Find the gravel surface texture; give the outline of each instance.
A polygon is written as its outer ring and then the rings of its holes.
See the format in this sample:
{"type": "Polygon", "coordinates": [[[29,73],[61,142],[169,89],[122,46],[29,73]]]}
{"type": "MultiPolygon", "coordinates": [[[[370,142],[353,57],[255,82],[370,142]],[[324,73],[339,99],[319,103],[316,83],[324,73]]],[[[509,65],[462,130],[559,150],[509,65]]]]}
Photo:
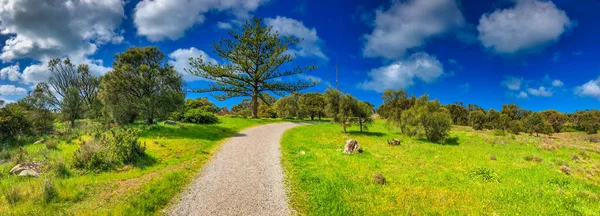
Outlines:
{"type": "Polygon", "coordinates": [[[297,123],[276,123],[250,128],[239,133],[225,141],[212,159],[204,165],[200,175],[183,193],[179,202],[166,214],[173,215],[290,215],[293,213],[287,203],[286,191],[283,181],[283,173],[281,163],[280,138],[285,130],[301,125],[297,123]]]}

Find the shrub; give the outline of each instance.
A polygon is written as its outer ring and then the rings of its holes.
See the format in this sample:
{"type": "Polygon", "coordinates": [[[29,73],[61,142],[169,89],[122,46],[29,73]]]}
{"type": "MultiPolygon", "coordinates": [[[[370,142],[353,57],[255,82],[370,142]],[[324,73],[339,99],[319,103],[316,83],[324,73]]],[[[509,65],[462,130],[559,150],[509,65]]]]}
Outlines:
{"type": "Polygon", "coordinates": [[[430,141],[435,142],[444,141],[448,136],[448,132],[452,125],[452,119],[447,109],[441,106],[438,100],[429,101],[428,96],[425,95],[417,99],[415,105],[407,110],[403,111],[401,115],[402,120],[400,123],[400,127],[403,133],[409,136],[425,136],[430,141]]]}
{"type": "Polygon", "coordinates": [[[496,155],[490,155],[490,160],[492,160],[496,161],[497,159],[496,155]]]}
{"type": "Polygon", "coordinates": [[[132,163],[141,158],[145,153],[145,149],[138,140],[140,131],[136,129],[118,128],[114,128],[87,142],[83,142],[75,153],[73,163],[74,166],[78,168],[93,169],[108,169],[115,165],[127,164],[132,163]]]}
{"type": "Polygon", "coordinates": [[[45,142],[45,144],[46,148],[49,149],[57,149],[58,143],[58,141],[54,139],[51,139],[45,142]]]}
{"type": "Polygon", "coordinates": [[[487,182],[499,182],[499,177],[493,170],[486,168],[476,168],[469,171],[468,174],[471,178],[478,181],[487,182]]]}
{"type": "Polygon", "coordinates": [[[57,176],[63,178],[70,176],[70,172],[68,168],[64,162],[62,161],[57,161],[52,167],[53,171],[56,175],[57,176]]]}
{"type": "Polygon", "coordinates": [[[77,150],[75,151],[73,159],[73,166],[77,168],[88,169],[92,170],[101,169],[106,169],[113,165],[110,158],[106,157],[106,147],[102,146],[100,142],[96,140],[92,140],[87,142],[82,142],[77,150]]]}
{"type": "Polygon", "coordinates": [[[190,109],[185,113],[183,118],[182,121],[184,122],[202,124],[218,123],[218,118],[212,113],[205,111],[201,109],[190,109]]]}
{"type": "Polygon", "coordinates": [[[47,178],[46,180],[45,178],[44,184],[42,190],[42,197],[44,202],[49,203],[51,202],[58,197],[58,193],[54,184],[53,180],[49,178],[47,178]]]}
{"type": "Polygon", "coordinates": [[[116,161],[126,163],[130,163],[135,161],[141,157],[145,154],[145,149],[138,140],[140,131],[136,129],[130,129],[116,128],[110,130],[103,134],[102,140],[101,140],[104,145],[109,146],[109,152],[113,154],[112,156],[116,161]]]}

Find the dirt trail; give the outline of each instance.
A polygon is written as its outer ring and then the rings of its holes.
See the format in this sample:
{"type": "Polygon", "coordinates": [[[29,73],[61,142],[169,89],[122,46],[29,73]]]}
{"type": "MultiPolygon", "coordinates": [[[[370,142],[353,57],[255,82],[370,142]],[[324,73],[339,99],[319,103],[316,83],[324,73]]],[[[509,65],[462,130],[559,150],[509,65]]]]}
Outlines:
{"type": "Polygon", "coordinates": [[[180,201],[166,214],[170,215],[290,215],[291,211],[287,203],[281,163],[280,138],[285,130],[300,125],[296,123],[277,123],[250,128],[235,135],[227,140],[216,154],[204,167],[199,177],[184,191],[180,201]]]}

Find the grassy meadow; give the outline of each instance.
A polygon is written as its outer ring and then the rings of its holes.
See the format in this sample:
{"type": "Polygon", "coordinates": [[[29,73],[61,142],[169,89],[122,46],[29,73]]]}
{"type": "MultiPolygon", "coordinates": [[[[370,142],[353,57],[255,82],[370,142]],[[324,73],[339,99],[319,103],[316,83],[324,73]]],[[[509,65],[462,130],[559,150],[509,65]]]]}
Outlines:
{"type": "MultiPolygon", "coordinates": [[[[55,215],[59,214],[76,215],[137,215],[160,214],[162,209],[189,183],[200,168],[215,151],[222,140],[247,127],[274,122],[278,120],[232,118],[220,117],[220,123],[207,125],[188,124],[166,125],[161,124],[150,126],[140,124],[129,126],[139,128],[143,131],[139,140],[145,144],[147,157],[132,165],[121,166],[116,169],[97,173],[75,169],[70,166],[73,155],[79,143],[90,138],[89,136],[73,137],[73,141],[59,141],[55,149],[49,148],[44,144],[28,144],[23,146],[25,157],[31,161],[42,161],[44,172],[39,178],[20,177],[8,174],[10,169],[16,164],[12,161],[3,161],[0,165],[0,187],[2,191],[0,202],[0,214],[33,215],[55,215]],[[47,182],[53,182],[54,189],[45,187],[47,182]],[[52,201],[45,201],[49,195],[52,201]]],[[[19,151],[17,146],[3,151],[15,156],[19,151]]],[[[57,125],[57,130],[61,130],[61,125],[57,125]]]]}
{"type": "Polygon", "coordinates": [[[322,124],[299,127],[288,130],[282,139],[283,163],[292,206],[302,215],[531,215],[600,215],[600,148],[600,144],[590,142],[590,137],[582,132],[561,133],[548,136],[512,135],[489,131],[475,131],[469,127],[453,126],[447,144],[439,144],[405,136],[378,119],[370,127],[369,132],[359,133],[357,127],[353,127],[346,136],[337,124],[322,124]],[[357,139],[364,151],[359,154],[347,155],[342,153],[346,139],[357,139]],[[375,173],[381,173],[387,180],[387,184],[377,184],[372,180],[375,173]],[[386,140],[394,138],[401,139],[401,146],[389,146],[386,140]]]}

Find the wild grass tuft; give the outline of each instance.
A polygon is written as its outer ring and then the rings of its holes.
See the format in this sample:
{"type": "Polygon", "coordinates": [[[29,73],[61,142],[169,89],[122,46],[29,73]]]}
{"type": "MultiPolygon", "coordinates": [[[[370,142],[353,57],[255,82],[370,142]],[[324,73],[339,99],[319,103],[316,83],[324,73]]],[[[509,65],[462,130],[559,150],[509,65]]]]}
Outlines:
{"type": "Polygon", "coordinates": [[[483,182],[499,182],[500,178],[492,169],[486,168],[476,168],[469,171],[468,174],[472,179],[483,182]]]}

